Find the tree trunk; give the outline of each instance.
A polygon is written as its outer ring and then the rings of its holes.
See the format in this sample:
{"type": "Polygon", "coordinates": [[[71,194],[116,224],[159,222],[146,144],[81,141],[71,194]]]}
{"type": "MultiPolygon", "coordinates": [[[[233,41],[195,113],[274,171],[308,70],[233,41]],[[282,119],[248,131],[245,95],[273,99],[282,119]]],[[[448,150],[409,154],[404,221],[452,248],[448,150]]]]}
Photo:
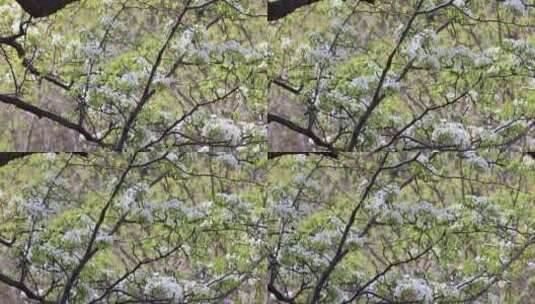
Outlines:
{"type": "Polygon", "coordinates": [[[22,8],[33,17],[43,17],[48,16],[54,13],[63,8],[67,5],[78,0],[54,0],[50,1],[36,0],[16,0],[22,8]]]}

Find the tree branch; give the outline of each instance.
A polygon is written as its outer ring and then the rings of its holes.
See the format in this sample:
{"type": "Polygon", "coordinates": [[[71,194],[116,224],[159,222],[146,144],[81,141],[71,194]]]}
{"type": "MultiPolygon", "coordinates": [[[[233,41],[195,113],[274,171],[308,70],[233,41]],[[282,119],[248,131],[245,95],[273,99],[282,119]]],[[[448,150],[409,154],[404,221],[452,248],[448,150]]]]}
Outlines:
{"type": "MultiPolygon", "coordinates": [[[[277,0],[279,1],[268,2],[268,21],[272,21],[280,19],[290,14],[299,8],[322,0],[277,0]]],[[[374,0],[361,0],[369,3],[374,3],[374,0]]]]}
{"type": "Polygon", "coordinates": [[[0,274],[0,282],[2,282],[9,286],[17,289],[24,293],[29,299],[37,300],[41,302],[44,302],[42,297],[38,295],[31,290],[22,282],[14,280],[5,275],[1,273],[0,274]]]}
{"type": "Polygon", "coordinates": [[[268,152],[268,159],[273,159],[286,155],[311,155],[309,154],[316,155],[322,155],[330,157],[336,159],[338,159],[338,153],[334,152],[268,152]]]}
{"type": "Polygon", "coordinates": [[[292,130],[308,137],[318,146],[325,147],[331,151],[335,151],[331,144],[327,143],[320,138],[311,130],[302,127],[291,121],[287,119],[272,113],[268,113],[268,123],[272,122],[276,122],[287,127],[292,130]]]}
{"type": "Polygon", "coordinates": [[[16,0],[22,8],[33,17],[37,18],[38,17],[45,17],[55,13],[63,8],[67,5],[74,2],[79,0],[57,0],[53,1],[33,0],[16,0]]]}
{"type": "Polygon", "coordinates": [[[163,56],[169,45],[171,41],[177,32],[182,20],[189,8],[188,6],[191,1],[187,1],[184,8],[178,17],[169,34],[165,42],[159,51],[157,57],[145,86],[143,94],[139,102],[129,116],[123,129],[120,137],[116,145],[115,151],[122,151],[125,143],[127,139],[129,131],[134,124],[137,117],[145,105],[154,94],[155,90],[151,88],[152,84],[163,58],[163,56]]]}
{"type": "Polygon", "coordinates": [[[358,138],[362,131],[366,123],[372,114],[375,109],[384,98],[385,96],[382,91],[383,85],[387,75],[391,68],[392,63],[394,58],[406,37],[416,17],[419,13],[419,10],[423,3],[423,1],[419,1],[417,5],[413,14],[409,20],[402,33],[396,45],[390,54],[387,60],[385,67],[382,72],[379,82],[374,93],[374,95],[369,106],[364,113],[353,131],[350,142],[347,148],[348,151],[353,151],[358,143],[358,138]]]}
{"type": "Polygon", "coordinates": [[[95,246],[97,236],[103,224],[109,209],[111,208],[114,201],[125,181],[128,174],[131,170],[137,154],[136,152],[129,161],[127,168],[123,172],[120,177],[104,207],[101,210],[97,221],[89,239],[85,252],[77,266],[69,275],[60,299],[57,304],[64,304],[68,303],[72,289],[75,285],[80,275],[84,268],[99,250],[99,247],[95,246]]]}
{"type": "Polygon", "coordinates": [[[96,138],[83,127],[72,122],[63,117],[51,112],[49,112],[26,102],[15,96],[0,94],[0,102],[12,105],[20,109],[30,113],[40,118],[44,117],[49,119],[65,127],[76,131],[84,136],[86,140],[100,144],[100,141],[96,138]]]}

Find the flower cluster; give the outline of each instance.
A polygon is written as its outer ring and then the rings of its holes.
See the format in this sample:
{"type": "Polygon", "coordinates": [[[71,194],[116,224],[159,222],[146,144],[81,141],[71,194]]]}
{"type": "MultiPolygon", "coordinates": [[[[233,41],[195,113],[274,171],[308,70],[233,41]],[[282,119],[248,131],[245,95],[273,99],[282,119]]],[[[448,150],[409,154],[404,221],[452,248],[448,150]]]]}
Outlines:
{"type": "Polygon", "coordinates": [[[489,163],[486,158],[477,155],[475,151],[468,151],[463,154],[466,158],[468,163],[476,167],[484,170],[488,170],[489,168],[489,163]]]}
{"type": "Polygon", "coordinates": [[[202,130],[202,135],[208,138],[212,138],[215,140],[220,140],[234,144],[236,144],[240,142],[242,135],[242,131],[240,127],[233,121],[229,119],[219,117],[213,114],[202,130]]]}
{"type": "Polygon", "coordinates": [[[435,129],[432,134],[432,139],[437,142],[443,144],[455,145],[460,147],[465,148],[469,146],[471,142],[470,135],[460,123],[448,122],[441,122],[435,129]]]}
{"type": "Polygon", "coordinates": [[[426,303],[433,303],[433,291],[431,287],[422,279],[416,278],[412,278],[406,275],[403,279],[399,281],[396,287],[394,294],[397,297],[409,296],[409,298],[426,303]]]}
{"type": "Polygon", "coordinates": [[[156,272],[153,277],[150,278],[145,286],[144,291],[146,295],[157,297],[164,297],[164,298],[172,301],[172,303],[179,303],[179,302],[183,296],[183,290],[174,277],[168,276],[161,276],[156,272]]]}

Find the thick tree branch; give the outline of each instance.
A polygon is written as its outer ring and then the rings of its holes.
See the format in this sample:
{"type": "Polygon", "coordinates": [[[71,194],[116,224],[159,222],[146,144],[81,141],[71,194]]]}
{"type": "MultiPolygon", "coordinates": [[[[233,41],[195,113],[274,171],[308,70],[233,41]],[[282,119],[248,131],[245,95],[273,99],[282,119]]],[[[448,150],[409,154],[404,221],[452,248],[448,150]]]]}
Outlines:
{"type": "Polygon", "coordinates": [[[101,142],[96,138],[83,127],[70,121],[65,118],[51,112],[49,112],[26,102],[15,96],[9,95],[0,94],[0,102],[12,105],[20,109],[30,113],[40,118],[44,117],[49,119],[67,128],[74,130],[83,135],[86,140],[91,141],[97,143],[101,142]]]}
{"type": "Polygon", "coordinates": [[[30,290],[28,286],[22,282],[14,280],[7,276],[1,273],[0,274],[0,282],[1,282],[9,286],[17,289],[24,293],[28,298],[33,300],[37,300],[41,302],[45,302],[43,298],[37,294],[30,290]]]}
{"type": "MultiPolygon", "coordinates": [[[[290,14],[299,8],[322,0],[277,0],[279,1],[268,2],[268,21],[272,21],[280,19],[290,14]]],[[[374,0],[362,0],[365,2],[374,3],[374,0]]]]}
{"type": "Polygon", "coordinates": [[[308,5],[322,0],[279,0],[272,2],[268,2],[268,21],[273,21],[284,17],[290,14],[300,7],[308,5]]]}
{"type": "MultiPolygon", "coordinates": [[[[3,166],[16,159],[25,157],[26,156],[33,154],[32,152],[2,152],[4,153],[0,153],[0,167],[3,166]]],[[[0,242],[1,243],[3,243],[1,239],[0,242]]]]}
{"type": "Polygon", "coordinates": [[[304,86],[302,83],[298,88],[295,88],[290,84],[286,81],[281,78],[277,78],[272,81],[272,82],[280,87],[281,87],[290,92],[296,95],[299,95],[304,86]]]}
{"type": "Polygon", "coordinates": [[[272,122],[276,122],[288,128],[309,138],[318,146],[327,148],[331,151],[335,150],[332,145],[324,141],[320,138],[311,130],[302,127],[291,121],[287,119],[272,113],[268,113],[268,123],[272,122]]]}
{"type": "Polygon", "coordinates": [[[282,156],[289,155],[321,155],[329,157],[336,159],[338,159],[338,153],[334,152],[268,152],[268,159],[274,159],[282,156]]]}
{"type": "Polygon", "coordinates": [[[33,17],[45,17],[55,13],[69,4],[78,1],[76,0],[56,0],[52,1],[34,0],[16,0],[22,8],[33,17]]]}

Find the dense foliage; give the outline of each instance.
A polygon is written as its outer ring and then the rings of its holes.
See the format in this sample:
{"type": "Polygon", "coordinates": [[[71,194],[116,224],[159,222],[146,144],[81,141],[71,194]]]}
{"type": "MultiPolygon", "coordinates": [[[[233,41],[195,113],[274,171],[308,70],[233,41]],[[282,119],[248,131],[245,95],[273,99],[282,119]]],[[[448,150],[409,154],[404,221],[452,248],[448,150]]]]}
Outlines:
{"type": "Polygon", "coordinates": [[[282,111],[271,111],[273,120],[308,138],[313,144],[311,149],[321,150],[364,151],[443,149],[477,149],[491,146],[522,145],[518,138],[526,134],[533,134],[535,112],[533,96],[533,66],[535,61],[534,26],[531,9],[517,1],[508,1],[504,3],[484,1],[379,1],[374,5],[364,5],[358,1],[324,1],[306,11],[290,15],[273,27],[275,39],[280,40],[274,49],[273,63],[270,67],[274,90],[282,91],[274,95],[292,95],[292,101],[302,104],[302,111],[290,116],[282,111]]]}
{"type": "Polygon", "coordinates": [[[155,1],[151,0],[78,1],[44,18],[32,18],[14,1],[0,0],[0,109],[11,112],[0,123],[0,151],[14,151],[21,136],[30,138],[34,124],[24,113],[53,123],[56,128],[76,134],[76,148],[90,153],[16,154],[0,158],[0,302],[12,303],[531,303],[535,293],[535,162],[528,152],[535,151],[535,51],[533,5],[521,0],[495,1],[423,0],[368,1],[346,0],[277,0],[269,4],[279,10],[266,21],[266,1],[210,0],[155,1]],[[284,155],[296,149],[285,138],[304,139],[308,154],[284,155]],[[286,133],[273,133],[267,145],[265,116],[286,133]]]}
{"type": "MultiPolygon", "coordinates": [[[[41,117],[48,118],[68,129],[77,131],[86,148],[99,147],[116,150],[131,149],[155,149],[196,150],[207,147],[234,149],[241,147],[260,145],[264,136],[260,118],[265,109],[265,97],[266,77],[258,72],[258,67],[266,58],[264,47],[247,38],[266,21],[253,15],[260,6],[236,1],[192,1],[161,2],[157,1],[84,1],[47,18],[35,19],[28,18],[14,1],[1,1],[0,39],[3,54],[1,71],[0,101],[41,117]],[[70,105],[58,111],[53,105],[59,105],[55,98],[70,105]]],[[[4,151],[14,150],[7,136],[1,144],[4,151]]]]}

